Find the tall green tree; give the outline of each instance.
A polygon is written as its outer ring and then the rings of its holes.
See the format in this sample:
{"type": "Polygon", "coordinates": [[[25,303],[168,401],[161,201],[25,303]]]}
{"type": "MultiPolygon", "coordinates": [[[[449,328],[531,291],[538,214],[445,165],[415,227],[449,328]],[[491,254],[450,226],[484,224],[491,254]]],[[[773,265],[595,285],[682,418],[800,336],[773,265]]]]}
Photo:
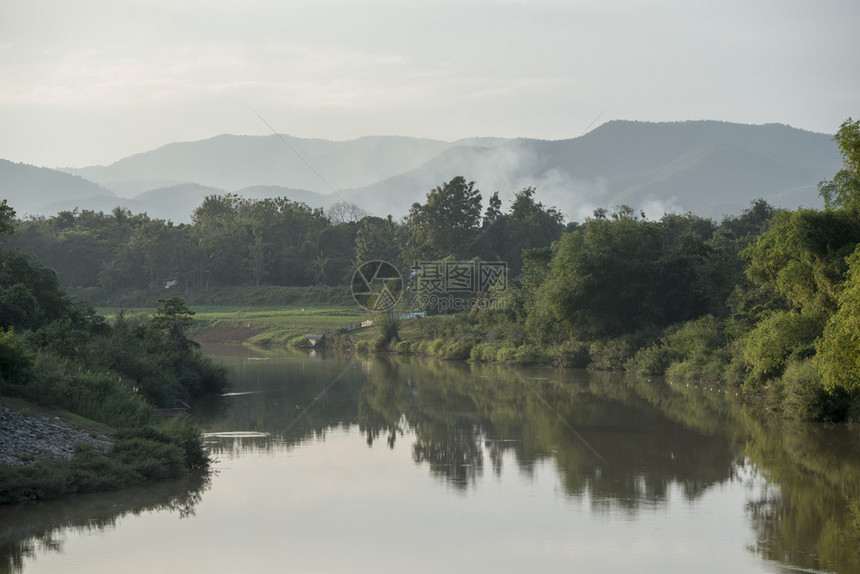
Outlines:
{"type": "Polygon", "coordinates": [[[504,247],[502,258],[508,263],[511,274],[518,275],[522,268],[524,250],[535,249],[547,247],[560,238],[564,228],[563,222],[564,218],[563,214],[553,207],[545,207],[542,203],[535,201],[535,188],[527,187],[517,193],[511,206],[503,221],[503,243],[504,247]]]}
{"type": "Polygon", "coordinates": [[[186,333],[192,322],[195,313],[186,306],[183,298],[175,296],[170,298],[158,299],[159,306],[156,310],[151,320],[152,325],[164,334],[167,340],[177,347],[185,349],[197,345],[187,337],[186,333]]]}
{"type": "Polygon", "coordinates": [[[474,250],[474,244],[480,230],[481,218],[481,195],[474,182],[467,182],[461,175],[428,192],[425,204],[414,203],[409,212],[407,224],[411,232],[408,248],[411,257],[417,259],[440,259],[452,256],[457,259],[465,259],[474,250]]]}

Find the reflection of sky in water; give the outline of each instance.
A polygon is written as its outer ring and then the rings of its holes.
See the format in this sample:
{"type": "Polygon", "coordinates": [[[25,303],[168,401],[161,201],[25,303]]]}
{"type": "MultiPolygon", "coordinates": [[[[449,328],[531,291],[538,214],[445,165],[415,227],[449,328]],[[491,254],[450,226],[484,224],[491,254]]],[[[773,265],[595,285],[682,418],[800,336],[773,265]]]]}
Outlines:
{"type": "Polygon", "coordinates": [[[711,489],[693,504],[675,488],[670,489],[666,501],[634,515],[611,502],[566,496],[559,483],[557,470],[549,460],[536,465],[530,473],[516,472],[515,460],[504,461],[511,471],[480,477],[477,487],[463,492],[435,479],[412,461],[408,439],[390,449],[381,445],[369,449],[357,429],[329,431],[324,441],[310,441],[290,450],[250,451],[218,463],[212,489],[204,495],[194,518],[180,521],[175,515],[151,513],[122,520],[119,528],[96,536],[67,536],[64,554],[45,555],[30,564],[26,572],[71,572],[74,563],[88,563],[86,573],[144,572],[442,572],[694,572],[699,571],[764,572],[762,563],[745,549],[752,542],[743,511],[749,488],[757,488],[757,480],[729,482],[711,489]]]}

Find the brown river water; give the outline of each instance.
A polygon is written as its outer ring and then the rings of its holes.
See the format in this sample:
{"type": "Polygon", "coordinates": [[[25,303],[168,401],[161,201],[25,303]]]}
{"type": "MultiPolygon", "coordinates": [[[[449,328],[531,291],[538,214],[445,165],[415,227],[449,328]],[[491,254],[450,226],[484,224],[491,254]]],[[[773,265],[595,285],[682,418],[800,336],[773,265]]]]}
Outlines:
{"type": "Polygon", "coordinates": [[[519,573],[860,572],[860,544],[851,521],[860,521],[860,507],[852,514],[849,503],[860,499],[860,431],[854,426],[792,423],[762,416],[742,406],[733,389],[580,370],[526,369],[393,358],[362,359],[344,355],[213,346],[205,349],[231,369],[233,392],[194,408],[216,460],[213,474],[131,490],[0,509],[0,572],[81,574],[116,573],[519,573]]]}

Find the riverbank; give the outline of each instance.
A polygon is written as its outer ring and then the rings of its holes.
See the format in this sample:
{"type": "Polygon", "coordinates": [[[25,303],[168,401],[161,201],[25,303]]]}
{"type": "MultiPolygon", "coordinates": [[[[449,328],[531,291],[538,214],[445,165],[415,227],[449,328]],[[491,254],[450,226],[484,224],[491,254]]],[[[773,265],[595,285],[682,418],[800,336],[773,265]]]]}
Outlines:
{"type": "Polygon", "coordinates": [[[70,461],[75,453],[75,445],[85,445],[105,453],[112,444],[111,438],[107,434],[66,422],[58,416],[48,416],[32,413],[33,406],[17,403],[19,408],[12,408],[8,402],[0,401],[0,465],[23,466],[30,466],[43,459],[53,459],[70,461]]]}
{"type": "Polygon", "coordinates": [[[14,398],[0,396],[0,506],[51,499],[71,495],[119,490],[158,480],[184,477],[191,471],[208,471],[210,456],[203,446],[200,431],[190,420],[182,418],[160,421],[131,429],[115,429],[68,412],[51,409],[14,398]]]}
{"type": "MultiPolygon", "coordinates": [[[[307,335],[321,334],[343,328],[361,321],[367,316],[354,306],[264,306],[260,307],[228,305],[199,305],[190,307],[194,314],[187,334],[197,342],[238,344],[247,343],[262,346],[278,346],[307,341],[307,335]]],[[[103,307],[97,311],[110,319],[116,316],[121,312],[127,316],[141,315],[145,317],[152,314],[152,308],[123,308],[103,307]]]]}

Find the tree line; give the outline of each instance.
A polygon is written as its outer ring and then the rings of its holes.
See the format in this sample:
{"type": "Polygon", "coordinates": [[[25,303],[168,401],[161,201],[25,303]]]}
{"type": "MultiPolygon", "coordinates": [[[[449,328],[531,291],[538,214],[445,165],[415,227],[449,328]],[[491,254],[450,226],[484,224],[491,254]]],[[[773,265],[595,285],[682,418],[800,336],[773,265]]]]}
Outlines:
{"type": "Polygon", "coordinates": [[[82,210],[63,211],[52,217],[33,217],[13,222],[16,232],[3,238],[3,248],[30,253],[56,272],[63,287],[73,292],[95,288],[106,294],[125,289],[157,289],[172,285],[180,290],[227,285],[346,286],[358,263],[380,259],[408,268],[411,260],[452,255],[462,258],[480,257],[507,260],[518,267],[522,247],[549,246],[564,230],[562,214],[535,201],[533,188],[521,190],[504,214],[497,193],[492,196],[485,214],[481,212],[481,196],[474,183],[458,177],[429,192],[426,203],[414,205],[408,216],[401,221],[364,215],[361,210],[341,202],[326,211],[284,198],[248,199],[232,194],[208,196],[194,212],[191,224],[175,224],[117,207],[110,213],[82,210]]]}

